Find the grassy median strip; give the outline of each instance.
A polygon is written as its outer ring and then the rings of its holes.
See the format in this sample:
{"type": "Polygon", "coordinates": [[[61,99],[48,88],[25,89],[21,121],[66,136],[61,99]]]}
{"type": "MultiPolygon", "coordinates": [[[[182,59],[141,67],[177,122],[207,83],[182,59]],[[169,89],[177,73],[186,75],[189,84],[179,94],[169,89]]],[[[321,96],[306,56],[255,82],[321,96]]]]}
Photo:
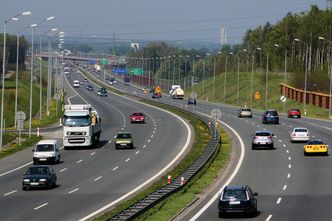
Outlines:
{"type": "Polygon", "coordinates": [[[8,156],[24,149],[31,147],[35,144],[42,139],[42,136],[37,137],[36,135],[31,135],[30,139],[27,134],[22,135],[22,140],[21,144],[18,144],[18,140],[16,140],[15,139],[17,135],[15,134],[7,134],[7,136],[9,136],[13,138],[15,140],[11,142],[6,145],[0,152],[0,159],[4,157],[8,156]]]}
{"type": "MultiPolygon", "coordinates": [[[[120,204],[95,220],[99,221],[108,219],[137,202],[149,194],[166,185],[167,183],[167,176],[170,175],[174,178],[183,172],[188,166],[192,164],[197,157],[204,151],[210,137],[209,131],[206,125],[201,120],[190,114],[163,104],[154,102],[152,101],[144,100],[144,102],[170,111],[186,119],[192,126],[195,132],[195,140],[193,146],[181,162],[173,169],[143,191],[137,194],[130,199],[120,204]]],[[[175,195],[179,197],[178,193],[186,193],[176,200],[177,204],[167,199],[162,202],[150,211],[142,215],[143,219],[153,217],[161,217],[159,218],[153,218],[150,220],[165,220],[164,213],[157,215],[161,208],[167,205],[167,215],[168,213],[166,220],[168,220],[189,203],[200,193],[215,179],[216,175],[213,176],[208,173],[207,177],[201,180],[202,175],[209,171],[214,171],[214,174],[218,174],[219,168],[222,168],[229,156],[229,147],[219,151],[218,151],[216,156],[222,156],[222,157],[209,162],[208,166],[203,169],[185,188],[175,195]]],[[[225,134],[221,135],[225,137],[225,134]]],[[[173,198],[174,196],[169,197],[173,198]]]]}

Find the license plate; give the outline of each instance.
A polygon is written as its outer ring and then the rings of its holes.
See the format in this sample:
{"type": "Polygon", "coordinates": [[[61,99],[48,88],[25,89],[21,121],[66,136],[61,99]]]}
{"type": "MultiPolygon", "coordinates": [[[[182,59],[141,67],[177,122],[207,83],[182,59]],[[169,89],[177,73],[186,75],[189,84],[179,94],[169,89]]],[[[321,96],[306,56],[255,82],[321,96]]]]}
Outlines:
{"type": "Polygon", "coordinates": [[[126,144],[121,144],[121,146],[126,146],[126,144]]]}
{"type": "Polygon", "coordinates": [[[35,185],[39,185],[39,183],[35,182],[31,182],[30,185],[37,186],[35,185]]]}
{"type": "Polygon", "coordinates": [[[319,148],[317,147],[312,148],[315,150],[319,150],[319,148]]]}
{"type": "Polygon", "coordinates": [[[40,158],[39,161],[46,161],[48,159],[44,158],[40,158]]]}
{"type": "Polygon", "coordinates": [[[240,204],[240,201],[230,201],[230,205],[236,205],[240,204]]]}

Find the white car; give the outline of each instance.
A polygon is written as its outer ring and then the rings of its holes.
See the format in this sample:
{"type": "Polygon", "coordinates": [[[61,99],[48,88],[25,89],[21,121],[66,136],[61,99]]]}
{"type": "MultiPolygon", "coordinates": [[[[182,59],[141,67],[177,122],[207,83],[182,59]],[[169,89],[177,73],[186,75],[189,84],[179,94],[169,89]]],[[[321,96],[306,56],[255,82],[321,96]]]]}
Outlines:
{"type": "Polygon", "coordinates": [[[80,81],[76,80],[74,80],[73,87],[75,88],[79,88],[80,86],[80,81]]]}
{"type": "Polygon", "coordinates": [[[57,140],[42,140],[40,141],[39,141],[33,150],[33,162],[34,164],[38,164],[55,163],[55,162],[59,163],[60,161],[60,148],[58,143],[57,140]]]}
{"type": "Polygon", "coordinates": [[[290,134],[290,142],[306,142],[310,140],[310,134],[307,128],[297,127],[298,128],[294,128],[290,134]]]}

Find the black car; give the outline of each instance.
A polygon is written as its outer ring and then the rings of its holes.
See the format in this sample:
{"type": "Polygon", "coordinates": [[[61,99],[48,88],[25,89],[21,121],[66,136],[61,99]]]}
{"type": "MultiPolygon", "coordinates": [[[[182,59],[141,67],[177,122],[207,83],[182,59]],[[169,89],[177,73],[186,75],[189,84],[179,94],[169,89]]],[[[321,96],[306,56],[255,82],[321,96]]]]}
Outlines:
{"type": "Polygon", "coordinates": [[[188,98],[188,105],[196,105],[196,99],[190,98],[188,98]]]}
{"type": "Polygon", "coordinates": [[[274,124],[279,124],[279,116],[276,110],[272,109],[270,110],[266,110],[263,114],[262,119],[262,123],[265,124],[273,123],[274,124]]]}
{"type": "Polygon", "coordinates": [[[253,192],[251,188],[248,186],[226,186],[222,192],[220,196],[218,205],[219,213],[219,217],[222,217],[224,214],[229,213],[238,213],[240,212],[249,213],[253,215],[257,215],[257,201],[256,197],[258,194],[253,192]]]}
{"type": "Polygon", "coordinates": [[[93,86],[89,84],[89,85],[86,86],[86,89],[89,91],[93,91],[94,90],[93,86]]]}
{"type": "Polygon", "coordinates": [[[97,93],[97,95],[103,97],[103,96],[107,96],[107,90],[104,88],[100,88],[97,93]]]}
{"type": "Polygon", "coordinates": [[[31,188],[52,188],[56,187],[57,177],[51,166],[47,165],[39,165],[37,166],[33,166],[29,167],[27,171],[23,174],[22,184],[22,188],[23,190],[27,190],[31,188]]]}

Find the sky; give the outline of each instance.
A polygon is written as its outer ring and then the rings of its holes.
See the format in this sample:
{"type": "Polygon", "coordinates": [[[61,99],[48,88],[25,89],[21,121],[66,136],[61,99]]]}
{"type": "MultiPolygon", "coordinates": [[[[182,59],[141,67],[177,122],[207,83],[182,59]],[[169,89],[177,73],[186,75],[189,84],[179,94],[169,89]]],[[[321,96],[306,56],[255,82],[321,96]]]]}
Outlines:
{"type": "MultiPolygon", "coordinates": [[[[48,17],[55,16],[54,20],[43,23],[36,28],[37,33],[44,33],[53,28],[57,28],[65,32],[65,36],[82,37],[97,37],[112,38],[114,34],[116,39],[137,42],[141,40],[160,40],[177,42],[196,41],[219,42],[221,37],[220,28],[226,29],[227,43],[231,44],[240,43],[245,33],[248,29],[257,27],[268,22],[274,24],[282,19],[288,12],[297,13],[310,10],[311,5],[316,5],[322,9],[326,9],[326,0],[209,0],[93,0],[0,0],[0,21],[2,25],[5,20],[25,11],[31,11],[32,15],[20,17],[19,21],[11,21],[6,25],[7,33],[15,34],[31,24],[39,23],[48,17]]],[[[27,28],[22,34],[30,35],[31,29],[27,28]]]]}

